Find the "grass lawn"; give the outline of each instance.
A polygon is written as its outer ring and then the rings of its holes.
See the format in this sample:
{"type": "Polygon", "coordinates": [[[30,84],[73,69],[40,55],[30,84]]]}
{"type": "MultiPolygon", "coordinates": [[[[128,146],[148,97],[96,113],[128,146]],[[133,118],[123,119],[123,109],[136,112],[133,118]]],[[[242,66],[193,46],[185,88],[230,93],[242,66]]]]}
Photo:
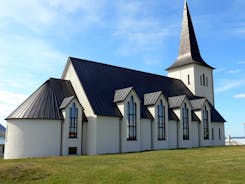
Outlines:
{"type": "Polygon", "coordinates": [[[108,184],[113,183],[137,183],[141,184],[146,183],[174,183],[179,184],[184,183],[188,184],[195,183],[209,183],[213,184],[218,183],[222,184],[227,183],[245,183],[245,146],[233,146],[231,147],[216,147],[189,149],[153,151],[149,152],[121,154],[116,154],[93,156],[52,157],[46,158],[36,159],[0,160],[0,184],[11,183],[67,183],[71,184],[82,183],[104,183],[108,184]]]}

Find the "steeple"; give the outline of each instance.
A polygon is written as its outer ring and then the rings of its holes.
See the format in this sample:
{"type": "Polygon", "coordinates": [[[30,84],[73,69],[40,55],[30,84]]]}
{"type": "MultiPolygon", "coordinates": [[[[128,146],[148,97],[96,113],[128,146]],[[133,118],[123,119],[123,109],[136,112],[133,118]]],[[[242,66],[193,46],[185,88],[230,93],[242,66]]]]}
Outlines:
{"type": "Polygon", "coordinates": [[[202,65],[212,69],[214,69],[213,67],[209,65],[202,59],[199,49],[195,33],[190,14],[186,0],[184,4],[183,16],[182,25],[182,29],[180,41],[179,52],[178,57],[174,64],[170,66],[170,67],[166,69],[169,70],[181,67],[182,66],[188,65],[193,63],[194,64],[202,65]]]}

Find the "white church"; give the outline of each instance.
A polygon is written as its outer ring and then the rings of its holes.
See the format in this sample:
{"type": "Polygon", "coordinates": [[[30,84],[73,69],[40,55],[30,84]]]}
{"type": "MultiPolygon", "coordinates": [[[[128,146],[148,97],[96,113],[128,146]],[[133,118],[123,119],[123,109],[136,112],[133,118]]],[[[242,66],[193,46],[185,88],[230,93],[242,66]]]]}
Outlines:
{"type": "Polygon", "coordinates": [[[217,111],[214,104],[213,67],[207,64],[202,58],[199,49],[187,4],[185,2],[178,58],[168,69],[168,77],[105,64],[81,59],[69,57],[60,80],[51,78],[44,83],[14,111],[6,118],[7,126],[4,159],[72,155],[88,155],[112,153],[138,152],[148,150],[153,150],[187,148],[207,146],[225,146],[224,126],[225,120],[217,111]]]}

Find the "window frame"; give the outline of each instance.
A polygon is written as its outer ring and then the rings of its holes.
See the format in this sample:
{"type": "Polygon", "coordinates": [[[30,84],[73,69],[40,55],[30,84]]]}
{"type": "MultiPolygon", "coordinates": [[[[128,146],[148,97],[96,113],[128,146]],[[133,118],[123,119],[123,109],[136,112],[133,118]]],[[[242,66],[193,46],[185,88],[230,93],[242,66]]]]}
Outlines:
{"type": "Polygon", "coordinates": [[[134,102],[134,97],[132,96],[131,95],[130,99],[127,104],[128,104],[128,112],[127,116],[128,120],[128,131],[127,140],[133,141],[137,140],[137,105],[135,101],[134,102]]]}
{"type": "Polygon", "coordinates": [[[158,140],[166,140],[166,118],[165,107],[162,100],[160,100],[160,102],[158,106],[157,107],[158,123],[158,140]]]}
{"type": "Polygon", "coordinates": [[[183,128],[182,126],[183,134],[183,140],[189,140],[190,138],[190,134],[189,119],[189,108],[188,110],[187,106],[185,102],[184,107],[182,107],[182,124],[183,128]]]}
{"type": "Polygon", "coordinates": [[[68,155],[77,155],[77,147],[68,147],[68,155]]]}
{"type": "Polygon", "coordinates": [[[210,138],[209,133],[209,114],[206,106],[205,105],[203,112],[203,134],[204,140],[209,140],[209,136],[210,138]]]}
{"type": "Polygon", "coordinates": [[[68,137],[71,138],[77,138],[78,122],[78,109],[75,103],[75,101],[70,108],[69,111],[69,133],[68,137]]]}

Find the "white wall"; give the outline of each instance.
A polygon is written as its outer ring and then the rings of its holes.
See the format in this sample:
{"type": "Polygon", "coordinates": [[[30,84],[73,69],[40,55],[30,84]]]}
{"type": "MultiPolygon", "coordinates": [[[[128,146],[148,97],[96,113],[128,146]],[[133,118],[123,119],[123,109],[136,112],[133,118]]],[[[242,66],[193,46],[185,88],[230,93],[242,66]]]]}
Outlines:
{"type": "Polygon", "coordinates": [[[123,117],[120,122],[121,132],[121,152],[135,152],[140,151],[141,144],[141,140],[140,129],[141,131],[140,124],[141,126],[140,119],[140,101],[137,95],[133,89],[123,103],[117,103],[117,105],[123,117]],[[131,96],[133,96],[135,101],[137,105],[137,123],[136,127],[137,131],[137,135],[136,140],[127,140],[128,130],[127,126],[128,128],[127,109],[127,104],[130,99],[131,96]]]}
{"type": "Polygon", "coordinates": [[[87,117],[88,121],[87,126],[87,154],[89,155],[93,155],[97,154],[96,149],[97,144],[96,140],[97,134],[97,117],[87,117]]]}
{"type": "MultiPolygon", "coordinates": [[[[187,87],[191,90],[191,92],[197,96],[202,96],[207,98],[211,104],[214,104],[214,99],[213,80],[213,76],[212,69],[199,65],[193,64],[191,64],[189,65],[173,69],[168,71],[168,76],[174,78],[182,80],[187,87]],[[208,86],[204,86],[200,84],[200,75],[204,75],[203,74],[208,77],[208,86]],[[190,77],[190,84],[188,84],[188,74],[190,77]]],[[[206,76],[205,79],[206,81],[206,76]]]]}
{"type": "Polygon", "coordinates": [[[71,62],[69,62],[66,69],[67,69],[65,73],[63,74],[62,79],[69,80],[70,80],[71,83],[73,87],[78,99],[80,103],[84,108],[84,111],[87,117],[94,116],[92,117],[96,117],[86,95],[86,94],[78,77],[73,66],[72,66],[71,62]]]}
{"type": "Polygon", "coordinates": [[[213,145],[216,146],[224,146],[225,144],[225,134],[224,127],[224,123],[216,122],[212,122],[211,125],[212,128],[214,128],[214,136],[213,145]],[[221,132],[221,139],[219,139],[219,128],[221,132]]]}
{"type": "Polygon", "coordinates": [[[87,149],[88,135],[88,123],[87,122],[83,122],[82,129],[83,129],[82,138],[82,154],[85,155],[87,154],[87,149]]]}
{"type": "Polygon", "coordinates": [[[97,134],[96,139],[96,154],[113,153],[119,153],[119,121],[120,119],[116,117],[108,117],[98,116],[96,121],[96,130],[97,134]]]}
{"type": "Polygon", "coordinates": [[[153,121],[152,132],[153,136],[152,134],[153,141],[152,139],[153,145],[153,150],[168,149],[168,136],[169,132],[168,127],[168,103],[166,99],[165,99],[163,95],[161,95],[154,106],[149,106],[148,109],[151,114],[154,118],[153,121]],[[165,108],[165,127],[166,139],[164,140],[159,140],[158,137],[158,116],[157,107],[160,103],[161,99],[165,108]]]}
{"type": "Polygon", "coordinates": [[[168,132],[169,132],[168,136],[169,134],[168,139],[168,145],[170,149],[176,149],[177,147],[177,123],[179,122],[175,121],[171,121],[173,120],[169,121],[168,122],[168,132]]]}
{"type": "Polygon", "coordinates": [[[195,113],[201,121],[201,123],[199,127],[200,137],[200,146],[212,146],[212,134],[211,130],[212,132],[211,123],[211,116],[210,107],[208,103],[206,102],[205,101],[203,108],[197,111],[195,111],[195,113]],[[204,139],[204,134],[203,130],[204,132],[203,125],[203,111],[205,106],[206,106],[208,111],[208,115],[209,121],[208,119],[209,125],[209,139],[204,139]]]}
{"type": "Polygon", "coordinates": [[[141,151],[150,150],[151,150],[151,120],[149,119],[141,119],[141,123],[140,121],[141,127],[140,125],[141,129],[141,133],[140,131],[141,139],[141,151]]]}
{"type": "Polygon", "coordinates": [[[82,153],[81,147],[82,143],[82,108],[78,101],[74,98],[68,105],[65,109],[62,110],[62,115],[63,113],[64,120],[62,123],[62,155],[69,155],[68,151],[69,147],[77,147],[77,155],[81,155],[82,153]],[[78,108],[78,117],[77,134],[77,138],[69,138],[69,129],[70,121],[69,117],[70,111],[70,107],[72,107],[73,103],[75,103],[77,108],[78,108]]]}
{"type": "Polygon", "coordinates": [[[192,135],[192,147],[197,147],[201,146],[198,144],[200,144],[199,131],[200,131],[199,128],[199,124],[201,123],[193,121],[192,124],[192,129],[191,127],[192,135]]]}
{"type": "Polygon", "coordinates": [[[191,110],[191,106],[189,100],[186,98],[183,103],[181,107],[176,109],[174,109],[174,111],[177,116],[180,120],[177,125],[178,133],[178,148],[188,148],[192,147],[192,131],[191,126],[192,128],[191,110]],[[189,140],[184,140],[183,137],[183,123],[182,112],[182,108],[186,102],[187,106],[188,110],[189,109],[188,113],[189,111],[189,140]]]}
{"type": "Polygon", "coordinates": [[[7,159],[21,158],[30,157],[37,157],[56,156],[60,156],[61,128],[61,121],[57,120],[23,120],[17,119],[15,120],[7,120],[8,132],[6,136],[5,149],[5,153],[4,158],[7,159]]]}

